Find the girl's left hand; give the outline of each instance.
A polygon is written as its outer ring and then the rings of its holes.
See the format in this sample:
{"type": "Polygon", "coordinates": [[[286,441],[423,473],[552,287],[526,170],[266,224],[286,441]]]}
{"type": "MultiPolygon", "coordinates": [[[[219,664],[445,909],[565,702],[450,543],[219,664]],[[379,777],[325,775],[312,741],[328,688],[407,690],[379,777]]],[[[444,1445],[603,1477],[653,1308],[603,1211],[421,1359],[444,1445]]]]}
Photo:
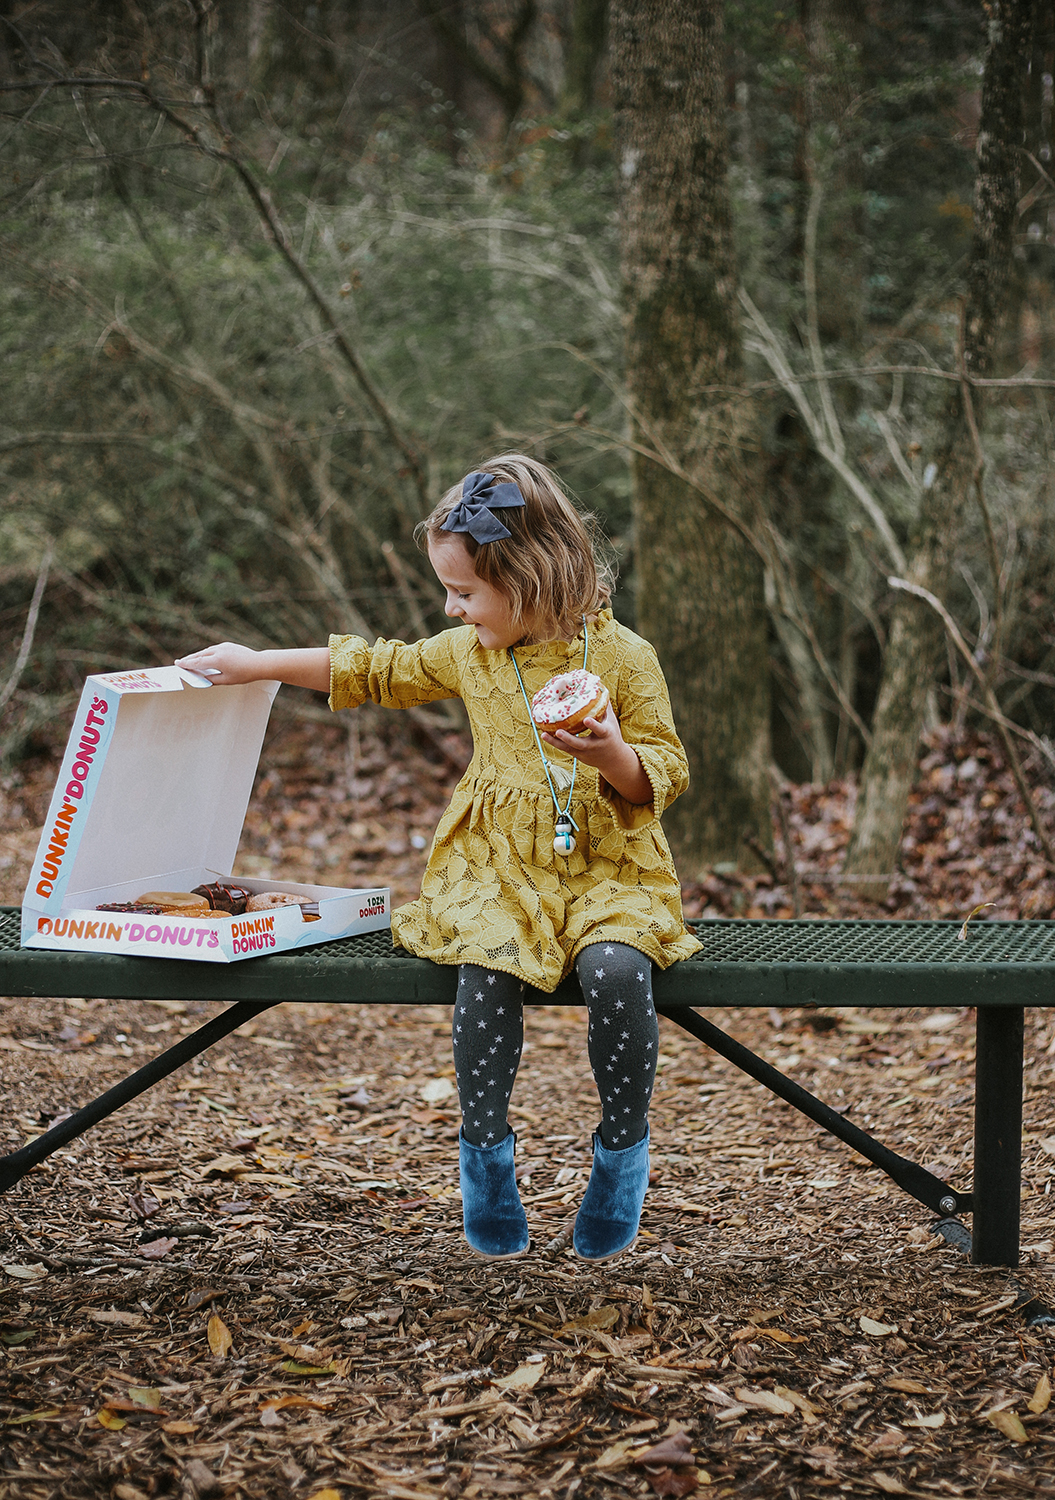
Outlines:
{"type": "Polygon", "coordinates": [[[540,733],[543,743],[572,755],[586,764],[596,767],[605,781],[629,802],[648,805],[653,799],[653,790],[635,750],[624,741],[614,709],[610,706],[603,720],[588,718],[583,723],[591,734],[581,738],[564,730],[540,733]]]}

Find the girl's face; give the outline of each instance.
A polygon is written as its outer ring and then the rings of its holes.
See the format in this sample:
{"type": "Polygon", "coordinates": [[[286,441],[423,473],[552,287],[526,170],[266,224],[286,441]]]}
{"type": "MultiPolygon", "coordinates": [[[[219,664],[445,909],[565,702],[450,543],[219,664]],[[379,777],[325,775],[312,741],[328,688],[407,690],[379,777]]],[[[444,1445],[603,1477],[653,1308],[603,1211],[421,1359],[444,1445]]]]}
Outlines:
{"type": "Polygon", "coordinates": [[[487,650],[500,650],[516,644],[528,634],[529,622],[521,621],[517,627],[512,625],[509,601],[498,589],[478,578],[474,571],[472,558],[456,535],[442,538],[432,537],[428,543],[428,554],[433,570],[446,591],[445,614],[475,626],[479,643],[487,650]]]}

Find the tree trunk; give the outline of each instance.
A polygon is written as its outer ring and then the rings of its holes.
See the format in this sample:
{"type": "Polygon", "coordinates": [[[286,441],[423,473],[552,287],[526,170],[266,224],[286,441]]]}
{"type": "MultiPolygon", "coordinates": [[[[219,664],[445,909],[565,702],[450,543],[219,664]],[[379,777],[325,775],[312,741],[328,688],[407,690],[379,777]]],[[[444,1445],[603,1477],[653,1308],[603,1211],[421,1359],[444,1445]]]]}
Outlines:
{"type": "Polygon", "coordinates": [[[666,827],[684,878],[694,878],[708,863],[750,864],[745,834],[770,845],[768,641],[761,561],[739,530],[706,502],[697,484],[746,520],[757,484],[744,399],[714,398],[712,388],[736,388],[742,382],[742,353],[727,168],[721,0],[615,0],[611,16],[612,60],[622,185],[622,263],[626,312],[627,382],[633,405],[634,441],[672,456],[672,467],[635,452],[633,460],[638,630],[655,644],[671,693],[675,718],[689,757],[692,785],[667,816],[666,827]]]}
{"type": "MultiPolygon", "coordinates": [[[[1031,35],[1034,0],[992,0],[978,142],[973,236],[963,323],[963,365],[968,376],[985,377],[992,371],[997,334],[1013,280],[1013,233],[1020,190],[1020,159],[1023,142],[1022,91],[1031,35]]],[[[924,723],[927,696],[945,654],[942,624],[936,614],[920,600],[901,592],[895,605],[873,725],[873,741],[865,760],[847,866],[848,873],[887,876],[893,871],[910,792],[915,778],[919,737],[924,723]]],[[[923,495],[909,550],[909,578],[943,600],[965,509],[973,500],[976,458],[964,396],[954,388],[945,409],[943,446],[934,456],[936,474],[923,495]]],[[[981,389],[974,388],[971,397],[976,420],[981,419],[981,389]]],[[[879,878],[870,893],[881,895],[886,883],[879,878]]]]}

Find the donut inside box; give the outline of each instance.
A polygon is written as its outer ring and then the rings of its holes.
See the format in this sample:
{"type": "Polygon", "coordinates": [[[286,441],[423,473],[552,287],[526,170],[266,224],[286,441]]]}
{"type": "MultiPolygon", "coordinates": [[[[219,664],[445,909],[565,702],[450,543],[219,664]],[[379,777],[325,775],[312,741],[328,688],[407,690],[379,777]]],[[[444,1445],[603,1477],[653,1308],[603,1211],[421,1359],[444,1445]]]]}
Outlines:
{"type": "Polygon", "coordinates": [[[22,944],[29,947],[108,954],[134,954],[222,963],[309,946],[390,926],[388,889],[350,889],[230,875],[278,682],[219,688],[175,666],[91,676],[85,684],[22,905],[22,944]],[[166,912],[100,911],[99,907],[133,904],[147,892],[190,892],[202,885],[237,887],[253,896],[285,892],[294,902],[237,914],[184,915],[171,907],[166,912]]]}

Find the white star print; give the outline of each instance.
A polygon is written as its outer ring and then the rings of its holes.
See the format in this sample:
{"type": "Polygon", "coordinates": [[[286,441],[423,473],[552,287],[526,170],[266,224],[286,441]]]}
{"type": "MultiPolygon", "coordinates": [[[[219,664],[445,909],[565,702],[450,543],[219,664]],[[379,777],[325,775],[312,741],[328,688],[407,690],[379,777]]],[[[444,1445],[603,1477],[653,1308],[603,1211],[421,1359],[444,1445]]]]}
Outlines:
{"type": "Polygon", "coordinates": [[[486,1029],[487,1024],[486,1020],[482,1019],[477,1022],[478,1029],[486,1029]]]}
{"type": "Polygon", "coordinates": [[[605,977],[605,971],[602,967],[595,970],[595,977],[602,979],[605,977]]]}
{"type": "Polygon", "coordinates": [[[614,949],[610,946],[606,946],[604,950],[605,956],[614,954],[614,949]]]}
{"type": "Polygon", "coordinates": [[[591,998],[595,998],[598,996],[598,992],[595,988],[590,990],[591,998]]]}
{"type": "Polygon", "coordinates": [[[478,1001],[482,1001],[484,997],[482,991],[476,993],[474,998],[478,1001]]]}
{"type": "Polygon", "coordinates": [[[494,985],[496,983],[497,977],[495,974],[489,974],[487,981],[490,985],[494,985]]]}
{"type": "Polygon", "coordinates": [[[642,972],[638,972],[637,977],[638,981],[643,982],[645,977],[642,972]]]}

